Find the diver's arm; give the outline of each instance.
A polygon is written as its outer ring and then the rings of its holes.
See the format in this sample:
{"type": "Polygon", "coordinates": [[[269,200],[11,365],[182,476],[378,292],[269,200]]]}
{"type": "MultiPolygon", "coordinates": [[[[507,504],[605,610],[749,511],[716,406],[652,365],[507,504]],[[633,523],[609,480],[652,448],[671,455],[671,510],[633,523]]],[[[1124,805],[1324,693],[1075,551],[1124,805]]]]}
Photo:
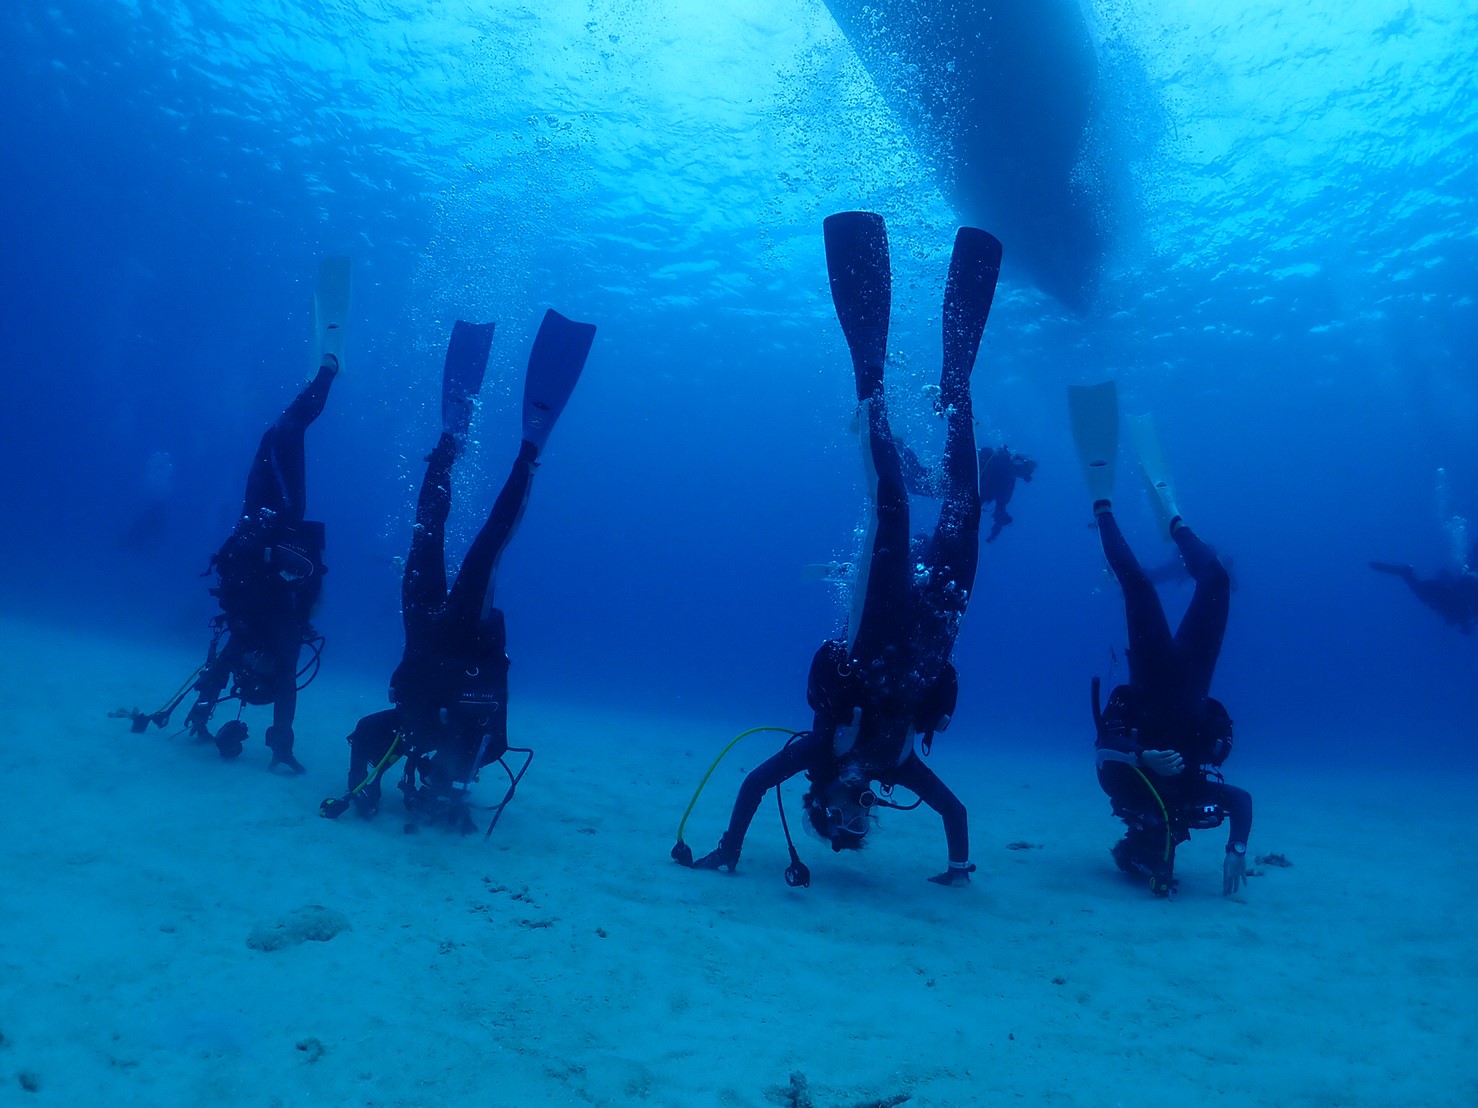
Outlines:
{"type": "Polygon", "coordinates": [[[968,883],[970,873],[975,868],[969,860],[968,815],[964,805],[932,770],[913,752],[899,768],[892,781],[915,793],[929,807],[942,817],[946,834],[949,864],[945,872],[930,878],[935,883],[951,885],[968,883]]]}
{"type": "Polygon", "coordinates": [[[294,722],[297,698],[296,671],[290,667],[287,674],[280,679],[273,705],[273,725],[291,730],[294,722]]]}
{"type": "Polygon", "coordinates": [[[1220,782],[1209,781],[1206,786],[1209,800],[1227,812],[1229,823],[1228,850],[1240,845],[1245,848],[1251,830],[1253,810],[1252,798],[1246,790],[1220,782]]]}
{"type": "Polygon", "coordinates": [[[1148,749],[1140,748],[1133,752],[1129,752],[1101,749],[1097,750],[1097,764],[1100,769],[1108,762],[1120,762],[1164,777],[1176,776],[1185,770],[1184,757],[1177,751],[1165,749],[1148,749]]]}

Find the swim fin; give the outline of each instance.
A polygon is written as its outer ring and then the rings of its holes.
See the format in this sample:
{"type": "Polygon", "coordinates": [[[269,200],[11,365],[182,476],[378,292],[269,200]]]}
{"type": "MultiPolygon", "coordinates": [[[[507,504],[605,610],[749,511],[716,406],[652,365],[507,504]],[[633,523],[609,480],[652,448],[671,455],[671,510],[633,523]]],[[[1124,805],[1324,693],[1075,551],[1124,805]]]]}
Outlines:
{"type": "Polygon", "coordinates": [[[883,217],[875,213],[857,211],[834,214],[824,220],[823,227],[826,257],[832,299],[852,357],[858,400],[865,400],[882,389],[891,304],[891,270],[886,228],[883,217]]]}
{"type": "Polygon", "coordinates": [[[550,308],[546,313],[536,336],[527,367],[523,405],[523,438],[542,452],[553,427],[566,405],[586,362],[596,331],[596,325],[572,321],[550,308]]]}
{"type": "Polygon", "coordinates": [[[961,227],[957,233],[952,253],[943,301],[943,335],[944,353],[941,383],[945,404],[949,403],[949,391],[967,386],[992,304],[1000,269],[1002,245],[994,236],[978,228],[961,227]]]}
{"type": "Polygon", "coordinates": [[[856,569],[852,563],[834,561],[824,564],[808,564],[802,567],[802,581],[811,582],[844,583],[852,579],[856,569]]]}
{"type": "Polygon", "coordinates": [[[315,348],[315,368],[322,364],[324,354],[332,354],[342,367],[347,325],[351,301],[351,259],[344,256],[331,256],[321,259],[314,302],[315,348]]]}
{"type": "Polygon", "coordinates": [[[1176,505],[1168,467],[1152,414],[1129,416],[1128,427],[1153,508],[1162,530],[1162,537],[1169,541],[1174,521],[1182,515],[1176,505]]]}
{"type": "Polygon", "coordinates": [[[454,324],[444,363],[441,406],[442,430],[458,438],[467,434],[473,410],[473,400],[482,386],[494,333],[495,323],[475,324],[457,320],[454,324]]]}
{"type": "Polygon", "coordinates": [[[1075,445],[1091,498],[1096,502],[1110,500],[1113,492],[1117,456],[1119,423],[1116,385],[1112,380],[1091,386],[1068,386],[1068,397],[1071,427],[1075,445]]]}

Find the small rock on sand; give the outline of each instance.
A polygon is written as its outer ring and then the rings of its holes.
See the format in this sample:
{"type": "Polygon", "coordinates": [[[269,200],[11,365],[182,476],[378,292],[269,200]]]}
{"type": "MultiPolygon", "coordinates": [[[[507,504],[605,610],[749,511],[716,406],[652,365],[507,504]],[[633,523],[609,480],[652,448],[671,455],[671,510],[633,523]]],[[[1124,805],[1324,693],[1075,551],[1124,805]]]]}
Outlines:
{"type": "Polygon", "coordinates": [[[274,924],[255,926],[247,940],[249,948],[265,951],[274,951],[297,945],[307,941],[325,942],[351,927],[348,921],[341,913],[321,905],[306,905],[292,911],[274,924]]]}

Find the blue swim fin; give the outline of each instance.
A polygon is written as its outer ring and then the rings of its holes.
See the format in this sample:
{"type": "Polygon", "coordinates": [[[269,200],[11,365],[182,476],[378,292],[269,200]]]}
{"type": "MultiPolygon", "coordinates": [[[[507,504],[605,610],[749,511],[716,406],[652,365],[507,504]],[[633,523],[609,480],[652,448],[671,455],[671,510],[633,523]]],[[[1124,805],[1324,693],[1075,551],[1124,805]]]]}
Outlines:
{"type": "Polygon", "coordinates": [[[859,400],[865,400],[882,389],[891,304],[891,269],[886,227],[882,216],[875,213],[857,211],[834,214],[823,220],[826,259],[833,303],[851,354],[859,400]]]}
{"type": "Polygon", "coordinates": [[[494,333],[495,323],[475,324],[457,320],[454,324],[444,363],[442,394],[442,427],[444,432],[459,437],[466,435],[470,424],[474,398],[482,386],[494,333]]]}
{"type": "Polygon", "coordinates": [[[596,331],[596,325],[572,321],[550,308],[546,313],[536,336],[527,367],[524,392],[522,438],[542,452],[555,423],[566,406],[586,362],[596,331]]]}

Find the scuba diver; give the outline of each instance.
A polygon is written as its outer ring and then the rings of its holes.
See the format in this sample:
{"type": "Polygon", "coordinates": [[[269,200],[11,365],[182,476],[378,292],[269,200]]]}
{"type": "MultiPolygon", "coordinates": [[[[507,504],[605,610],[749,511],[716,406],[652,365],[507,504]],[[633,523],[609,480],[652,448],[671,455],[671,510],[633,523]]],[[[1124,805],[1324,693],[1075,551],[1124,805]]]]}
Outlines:
{"type": "Polygon", "coordinates": [[[1478,540],[1470,540],[1468,519],[1452,509],[1447,470],[1440,466],[1436,471],[1436,496],[1438,517],[1449,543],[1449,566],[1439,569],[1433,578],[1418,578],[1413,566],[1373,561],[1368,564],[1375,571],[1401,578],[1420,602],[1440,615],[1445,622],[1470,634],[1478,624],[1478,557],[1478,540]]]}
{"type": "MultiPolygon", "coordinates": [[[[983,447],[978,451],[979,491],[982,509],[993,504],[992,526],[985,540],[991,544],[1014,519],[1007,510],[1018,480],[1031,482],[1038,463],[1025,455],[1014,452],[1005,444],[999,447],[983,447]]],[[[910,495],[938,498],[944,493],[945,477],[942,470],[932,470],[921,462],[916,453],[899,439],[895,438],[895,444],[899,452],[905,485],[910,495]]]]}
{"type": "Polygon", "coordinates": [[[1004,527],[1012,523],[1013,519],[1006,510],[1012,498],[1017,480],[1031,482],[1038,462],[1003,446],[995,448],[983,448],[979,454],[979,478],[982,507],[993,503],[992,527],[985,540],[988,544],[995,541],[1004,527]]]}
{"type": "Polygon", "coordinates": [[[300,678],[316,676],[323,641],[309,622],[322,591],[324,524],[306,519],[305,434],[324,409],[330,389],[340,370],[350,301],[350,258],[329,257],[322,260],[315,295],[316,375],[263,435],[248,474],[241,519],[209,564],[219,583],[211,590],[222,610],[211,622],[215,632],[204,664],[167,705],[152,715],[127,710],[111,714],[132,719],[134,732],[143,732],[150,723],[165,727],[173,711],[192,690],[197,696],[186,718],[186,729],[196,738],[213,742],[224,759],[239,757],[248,734],[240,712],[247,705],[272,705],[274,718],[264,737],[272,756],[269,769],[284,768],[298,775],[305,770],[294,754],[294,721],[300,678]],[[212,734],[209,724],[217,706],[230,699],[239,701],[237,715],[212,734]],[[299,657],[305,644],[313,653],[308,665],[299,671],[299,657]]]}
{"type": "Polygon", "coordinates": [[[451,505],[451,468],[465,444],[475,397],[481,387],[495,327],[456,321],[444,363],[441,436],[430,454],[417,505],[416,522],[402,580],[402,612],[406,641],[403,657],[390,679],[393,708],[360,719],[349,739],[348,793],[322,802],[320,815],[337,819],[351,804],[363,818],[378,812],[383,774],[401,757],[406,760],[399,787],[412,817],[419,823],[445,826],[466,833],[476,830],[468,810],[468,794],[481,769],[497,761],[508,773],[511,785],[486,830],[492,830],[533,758],[530,749],[509,747],[507,733],[508,661],[503,611],[493,606],[496,567],[522,519],[541,452],[584,367],[596,330],[594,325],[574,322],[549,309],[535,339],[525,378],[522,440],[511,471],[449,589],[444,549],[446,523],[451,505]],[[504,759],[511,749],[526,756],[516,775],[504,759]]]}
{"type": "Polygon", "coordinates": [[[1098,678],[1093,681],[1098,780],[1128,830],[1110,852],[1122,872],[1148,877],[1154,894],[1169,897],[1175,893],[1174,853],[1191,832],[1231,822],[1223,869],[1223,895],[1235,894],[1246,883],[1246,847],[1252,819],[1252,799],[1246,791],[1226,784],[1219,770],[1232,749],[1232,722],[1223,704],[1208,695],[1229,613],[1230,579],[1211,549],[1186,525],[1177,507],[1157,437],[1148,416],[1130,425],[1159,522],[1179,550],[1196,584],[1189,606],[1173,636],[1157,591],[1127,544],[1114,515],[1111,500],[1118,441],[1118,403],[1114,383],[1068,389],[1074,437],[1085,472],[1104,553],[1123,592],[1127,619],[1130,683],[1116,687],[1100,711],[1098,678]]]}
{"type": "MultiPolygon", "coordinates": [[[[908,498],[899,453],[889,427],[883,380],[891,298],[891,271],[884,220],[875,213],[847,212],[825,219],[824,235],[832,298],[851,354],[861,415],[864,468],[870,485],[872,522],[857,580],[848,639],[824,641],[812,660],[806,693],[814,724],[746,777],[717,848],[697,861],[680,837],[672,858],[695,869],[736,869],[746,832],[764,793],[805,770],[811,783],[803,801],[808,822],[837,851],[862,848],[879,807],[904,807],[890,801],[894,786],[904,786],[943,818],[948,847],[948,869],[929,880],[946,885],[967,885],[971,871],[966,808],[915,752],[916,735],[927,755],[935,733],[948,726],[959,688],[950,655],[975,580],[981,507],[977,484],[970,378],[1000,272],[1001,243],[981,229],[961,228],[955,240],[945,293],[940,407],[947,420],[940,519],[926,550],[911,551],[908,498]]],[[[793,847],[789,884],[810,883],[793,847]]]]}
{"type": "Polygon", "coordinates": [[[1478,573],[1468,567],[1459,572],[1450,568],[1441,568],[1433,578],[1419,578],[1412,566],[1372,561],[1368,564],[1375,571],[1401,578],[1420,602],[1437,613],[1450,625],[1458,627],[1466,634],[1470,634],[1478,624],[1478,573]]]}

